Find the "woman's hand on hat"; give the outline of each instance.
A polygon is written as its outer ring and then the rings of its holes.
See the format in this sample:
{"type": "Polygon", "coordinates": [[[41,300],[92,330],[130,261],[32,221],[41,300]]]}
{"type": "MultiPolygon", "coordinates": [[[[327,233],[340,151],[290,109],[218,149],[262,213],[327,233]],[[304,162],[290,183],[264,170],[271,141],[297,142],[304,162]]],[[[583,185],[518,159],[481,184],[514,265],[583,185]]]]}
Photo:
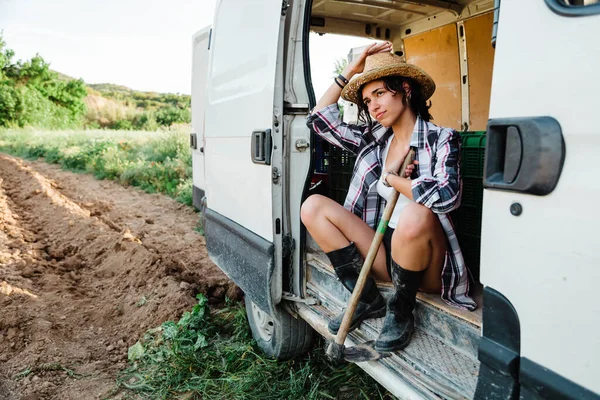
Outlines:
{"type": "Polygon", "coordinates": [[[385,42],[376,42],[371,45],[364,50],[359,56],[348,65],[344,71],[344,76],[351,75],[362,73],[364,69],[365,65],[366,58],[371,55],[381,53],[391,52],[393,48],[392,43],[387,41],[385,42]]]}

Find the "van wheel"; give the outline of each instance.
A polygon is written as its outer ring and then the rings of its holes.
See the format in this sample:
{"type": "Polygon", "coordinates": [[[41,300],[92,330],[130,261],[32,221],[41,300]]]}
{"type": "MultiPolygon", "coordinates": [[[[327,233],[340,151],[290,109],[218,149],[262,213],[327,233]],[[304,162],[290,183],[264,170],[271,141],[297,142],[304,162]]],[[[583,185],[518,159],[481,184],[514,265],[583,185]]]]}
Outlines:
{"type": "Polygon", "coordinates": [[[297,319],[292,316],[280,306],[276,306],[275,316],[272,316],[264,312],[245,295],[245,304],[249,323],[253,337],[256,341],[258,346],[267,356],[280,360],[287,360],[304,354],[308,352],[312,346],[314,334],[314,331],[310,325],[300,318],[297,319]]]}

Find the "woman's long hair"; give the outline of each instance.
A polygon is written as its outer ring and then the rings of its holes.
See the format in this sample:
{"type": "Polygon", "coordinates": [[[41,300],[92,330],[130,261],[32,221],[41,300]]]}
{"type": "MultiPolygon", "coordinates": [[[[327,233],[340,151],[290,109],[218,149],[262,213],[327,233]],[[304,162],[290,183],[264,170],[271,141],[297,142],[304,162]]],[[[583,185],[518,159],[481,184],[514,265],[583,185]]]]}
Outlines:
{"type": "MultiPolygon", "coordinates": [[[[399,76],[389,76],[381,78],[384,83],[385,88],[393,93],[401,95],[403,104],[411,108],[415,113],[418,116],[425,121],[431,121],[433,118],[429,112],[431,105],[431,101],[428,102],[424,99],[420,84],[412,79],[399,76]],[[411,88],[411,96],[410,100],[406,98],[406,93],[403,87],[403,82],[407,82],[411,88]]],[[[359,120],[363,121],[370,128],[372,125],[372,120],[368,110],[368,106],[364,103],[362,95],[363,86],[359,90],[358,108],[359,114],[359,120]]]]}

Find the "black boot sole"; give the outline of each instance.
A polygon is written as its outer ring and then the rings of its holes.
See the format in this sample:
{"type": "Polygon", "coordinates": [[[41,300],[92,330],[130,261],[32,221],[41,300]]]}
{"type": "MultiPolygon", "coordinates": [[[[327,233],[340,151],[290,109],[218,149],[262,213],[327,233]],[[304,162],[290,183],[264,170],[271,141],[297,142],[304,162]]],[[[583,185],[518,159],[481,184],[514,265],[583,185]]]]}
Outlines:
{"type": "Polygon", "coordinates": [[[392,344],[387,343],[384,345],[379,344],[376,340],[374,347],[375,350],[379,352],[392,352],[400,350],[402,350],[408,346],[410,344],[412,337],[412,332],[407,339],[401,342],[397,343],[390,343],[392,344]]]}
{"type": "MultiPolygon", "coordinates": [[[[364,316],[359,319],[358,319],[350,326],[349,331],[350,332],[351,332],[358,328],[363,321],[367,319],[384,317],[386,314],[386,307],[385,302],[380,309],[377,309],[365,314],[364,316]]],[[[329,325],[328,326],[328,331],[332,334],[337,335],[339,329],[335,331],[330,330],[329,325]]]]}

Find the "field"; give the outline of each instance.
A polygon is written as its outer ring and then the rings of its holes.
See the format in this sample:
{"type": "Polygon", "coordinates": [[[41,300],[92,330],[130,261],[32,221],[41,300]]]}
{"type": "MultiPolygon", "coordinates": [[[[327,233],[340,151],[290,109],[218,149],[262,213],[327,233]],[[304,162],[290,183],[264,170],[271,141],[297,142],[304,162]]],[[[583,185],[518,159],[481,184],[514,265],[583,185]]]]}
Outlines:
{"type": "Polygon", "coordinates": [[[191,164],[185,128],[157,132],[0,130],[0,182],[0,310],[0,399],[195,399],[388,398],[388,394],[359,369],[353,365],[333,366],[326,361],[321,342],[303,359],[280,363],[262,357],[248,331],[241,291],[208,259],[197,212],[191,208],[191,164]]]}
{"type": "Polygon", "coordinates": [[[114,180],[126,186],[137,186],[149,193],[162,193],[175,198],[182,203],[191,206],[192,198],[191,155],[188,145],[189,126],[183,125],[166,130],[150,132],[142,131],[121,131],[99,130],[77,131],[40,131],[33,129],[8,129],[0,131],[0,151],[27,159],[44,158],[45,162],[58,164],[65,169],[77,172],[89,172],[99,179],[114,180]]]}

